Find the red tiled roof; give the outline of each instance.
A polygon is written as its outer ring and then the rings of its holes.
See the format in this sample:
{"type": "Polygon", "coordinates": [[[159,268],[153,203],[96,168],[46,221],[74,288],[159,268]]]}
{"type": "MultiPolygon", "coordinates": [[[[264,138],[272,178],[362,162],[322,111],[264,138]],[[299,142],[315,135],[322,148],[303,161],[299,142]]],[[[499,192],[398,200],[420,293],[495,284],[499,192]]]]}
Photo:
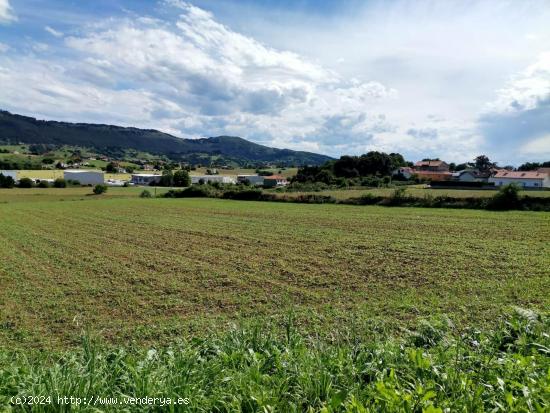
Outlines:
{"type": "Polygon", "coordinates": [[[522,179],[545,179],[548,175],[548,174],[535,171],[515,171],[499,170],[494,176],[494,178],[499,178],[522,179]]]}
{"type": "Polygon", "coordinates": [[[546,167],[542,168],[538,168],[536,172],[549,174],[550,176],[550,167],[546,167]]]}
{"type": "Polygon", "coordinates": [[[426,171],[418,170],[420,171],[415,171],[415,174],[420,175],[431,175],[429,174],[438,175],[452,175],[452,173],[451,172],[441,171],[426,171]]]}
{"type": "Polygon", "coordinates": [[[273,175],[271,176],[265,176],[264,179],[283,180],[286,180],[286,177],[279,175],[273,175]]]}

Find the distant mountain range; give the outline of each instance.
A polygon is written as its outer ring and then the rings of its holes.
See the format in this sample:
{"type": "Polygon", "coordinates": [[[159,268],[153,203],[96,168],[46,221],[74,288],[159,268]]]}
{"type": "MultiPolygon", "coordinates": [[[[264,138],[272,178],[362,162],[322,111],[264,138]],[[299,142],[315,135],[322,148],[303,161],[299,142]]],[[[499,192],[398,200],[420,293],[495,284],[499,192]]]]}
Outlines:
{"type": "Polygon", "coordinates": [[[157,155],[164,155],[173,160],[194,162],[198,159],[213,159],[241,164],[250,163],[274,163],[284,165],[319,165],[333,158],[327,156],[308,152],[272,148],[257,144],[238,137],[223,136],[199,139],[183,139],[155,130],[99,124],[73,123],[38,120],[34,118],[10,113],[6,111],[0,111],[0,141],[15,143],[69,145],[95,149],[99,151],[108,151],[133,149],[157,155]]]}

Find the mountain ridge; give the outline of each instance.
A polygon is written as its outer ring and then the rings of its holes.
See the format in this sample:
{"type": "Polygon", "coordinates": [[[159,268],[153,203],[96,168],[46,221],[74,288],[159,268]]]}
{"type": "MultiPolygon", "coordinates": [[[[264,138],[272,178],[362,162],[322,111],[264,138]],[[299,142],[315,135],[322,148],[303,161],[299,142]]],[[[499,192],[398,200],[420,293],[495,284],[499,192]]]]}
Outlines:
{"type": "Polygon", "coordinates": [[[99,149],[109,148],[132,149],[159,155],[164,155],[171,159],[181,161],[191,161],[202,156],[221,158],[237,163],[256,162],[271,162],[286,165],[317,165],[333,159],[329,156],[308,152],[274,148],[258,144],[239,137],[222,135],[216,137],[193,139],[180,138],[154,129],[144,129],[105,124],[64,122],[52,120],[40,120],[33,117],[15,114],[0,109],[0,141],[30,144],[46,144],[69,145],[99,149]]]}

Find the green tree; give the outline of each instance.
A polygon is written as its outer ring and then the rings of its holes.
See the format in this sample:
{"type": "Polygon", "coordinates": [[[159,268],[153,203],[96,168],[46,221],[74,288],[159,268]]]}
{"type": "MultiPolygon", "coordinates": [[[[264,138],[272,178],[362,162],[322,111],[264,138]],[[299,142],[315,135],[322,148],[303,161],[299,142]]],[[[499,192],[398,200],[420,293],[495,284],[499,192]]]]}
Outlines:
{"type": "Polygon", "coordinates": [[[67,186],[66,181],[62,178],[57,178],[54,182],[54,187],[57,188],[65,188],[67,186]]]}
{"type": "Polygon", "coordinates": [[[484,172],[488,171],[496,165],[495,163],[491,162],[489,158],[485,155],[478,155],[474,160],[475,164],[475,168],[479,170],[484,172]]]}
{"type": "Polygon", "coordinates": [[[177,187],[186,187],[190,185],[191,183],[191,179],[188,172],[185,170],[180,170],[176,171],[173,176],[173,185],[177,187]]]}
{"type": "Polygon", "coordinates": [[[15,184],[15,183],[14,179],[10,176],[4,176],[4,175],[0,173],[0,188],[13,188],[15,184]]]}
{"type": "Polygon", "coordinates": [[[105,168],[105,171],[109,173],[116,173],[118,165],[113,162],[111,162],[107,164],[105,168]]]}
{"type": "Polygon", "coordinates": [[[174,180],[173,182],[174,176],[171,170],[164,170],[162,174],[162,176],[159,183],[160,186],[168,187],[173,186],[174,182],[174,180]]]}

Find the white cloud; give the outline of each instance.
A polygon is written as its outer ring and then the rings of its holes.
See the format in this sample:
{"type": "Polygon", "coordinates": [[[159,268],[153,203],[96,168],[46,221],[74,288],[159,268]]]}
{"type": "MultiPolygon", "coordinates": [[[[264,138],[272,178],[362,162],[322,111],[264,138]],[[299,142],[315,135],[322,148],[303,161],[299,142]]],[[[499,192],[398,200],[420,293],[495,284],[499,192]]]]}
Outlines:
{"type": "Polygon", "coordinates": [[[0,0],[0,24],[5,23],[9,23],[17,20],[17,18],[12,9],[9,3],[9,0],[0,0]]]}
{"type": "Polygon", "coordinates": [[[65,35],[61,32],[49,26],[45,26],[44,29],[45,31],[49,33],[53,36],[57,38],[60,38],[64,36],[65,35]]]}
{"type": "Polygon", "coordinates": [[[8,45],[0,42],[0,53],[3,53],[9,50],[10,49],[8,45]]]}
{"type": "Polygon", "coordinates": [[[523,155],[531,157],[536,156],[537,158],[546,159],[550,158],[550,133],[548,135],[534,139],[525,144],[520,150],[523,155]]]}
{"type": "Polygon", "coordinates": [[[486,137],[489,149],[505,160],[510,153],[514,154],[514,158],[521,160],[547,160],[550,148],[547,136],[550,131],[550,52],[546,52],[539,55],[534,63],[510,78],[506,83],[504,87],[497,91],[496,99],[486,106],[479,119],[479,127],[482,134],[486,137]]]}
{"type": "Polygon", "coordinates": [[[540,101],[550,96],[550,51],[539,55],[537,61],[518,74],[512,77],[503,88],[498,91],[496,101],[488,105],[486,111],[489,113],[504,113],[519,112],[535,109],[540,101]]]}
{"type": "Polygon", "coordinates": [[[404,152],[412,159],[434,155],[456,161],[469,160],[491,142],[498,142],[502,132],[489,117],[504,118],[515,135],[526,132],[534,115],[540,130],[513,144],[507,144],[509,161],[520,146],[540,135],[544,125],[544,91],[548,83],[548,57],[544,54],[524,71],[520,70],[535,52],[541,53],[542,41],[550,32],[543,23],[550,14],[542,7],[514,7],[504,4],[496,8],[483,1],[465,9],[460,2],[450,2],[444,7],[431,7],[431,2],[398,0],[390,7],[384,2],[371,2],[364,11],[345,16],[345,21],[315,21],[314,27],[305,16],[266,20],[238,12],[239,4],[230,3],[237,31],[215,18],[213,13],[179,0],[165,0],[162,4],[177,8],[157,14],[169,20],[150,17],[108,18],[69,30],[77,35],[67,37],[50,26],[44,28],[54,36],[64,37],[63,46],[32,43],[30,55],[0,56],[0,77],[8,87],[0,92],[0,106],[33,115],[70,120],[95,121],[156,128],[184,137],[214,136],[221,134],[237,135],[269,145],[322,152],[337,156],[346,153],[361,153],[373,149],[404,152]],[[538,38],[525,39],[525,33],[536,33],[538,38]],[[235,13],[247,17],[240,25],[235,13]],[[258,21],[263,28],[253,30],[258,21]],[[509,73],[520,73],[510,79],[509,73]]]}
{"type": "Polygon", "coordinates": [[[174,25],[152,18],[109,20],[93,26],[84,34],[65,38],[65,45],[74,51],[75,56],[48,64],[44,61],[33,62],[31,57],[4,63],[4,79],[11,85],[0,97],[13,108],[32,100],[32,110],[52,116],[99,118],[102,113],[112,122],[132,123],[130,114],[135,114],[133,123],[138,126],[155,127],[185,137],[197,137],[202,135],[235,134],[273,145],[302,149],[314,147],[321,151],[336,154],[330,133],[336,128],[342,133],[339,147],[345,152],[347,144],[367,144],[374,130],[389,127],[372,108],[380,101],[397,99],[398,92],[375,81],[363,82],[356,79],[346,80],[334,72],[295,53],[273,49],[234,31],[216,21],[210,13],[188,4],[181,4],[182,13],[174,25]],[[140,107],[139,115],[130,107],[140,107]],[[17,70],[15,66],[24,66],[26,70],[17,70]],[[33,66],[40,67],[40,74],[33,66]]]}

